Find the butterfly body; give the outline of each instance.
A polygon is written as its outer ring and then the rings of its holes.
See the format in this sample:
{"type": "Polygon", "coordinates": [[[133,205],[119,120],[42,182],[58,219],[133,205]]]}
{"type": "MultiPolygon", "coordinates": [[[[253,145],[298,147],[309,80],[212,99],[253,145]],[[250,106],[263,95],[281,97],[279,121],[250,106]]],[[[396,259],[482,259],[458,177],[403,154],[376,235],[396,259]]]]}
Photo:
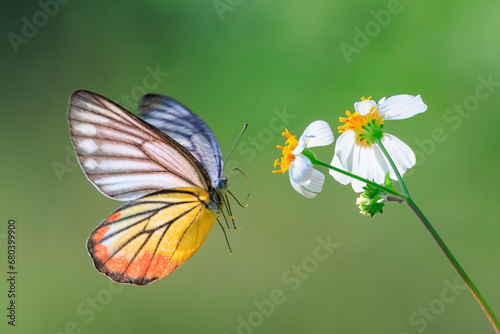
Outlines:
{"type": "Polygon", "coordinates": [[[117,282],[144,285],[166,276],[192,256],[202,244],[224,207],[224,190],[227,186],[227,179],[222,177],[223,162],[217,140],[203,121],[185,107],[170,98],[159,95],[146,95],[141,99],[139,109],[140,119],[111,101],[97,94],[86,91],[75,91],[71,97],[68,112],[71,138],[79,162],[88,179],[105,195],[118,200],[129,201],[106,218],[91,234],[87,241],[87,248],[97,269],[117,282]]]}

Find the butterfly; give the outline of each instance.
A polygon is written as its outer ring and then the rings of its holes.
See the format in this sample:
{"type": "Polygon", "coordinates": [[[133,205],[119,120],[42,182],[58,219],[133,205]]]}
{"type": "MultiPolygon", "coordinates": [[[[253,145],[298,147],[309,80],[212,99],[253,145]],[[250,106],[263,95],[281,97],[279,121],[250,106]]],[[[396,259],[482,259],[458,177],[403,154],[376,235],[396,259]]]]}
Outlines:
{"type": "Polygon", "coordinates": [[[168,275],[191,257],[202,244],[224,207],[232,217],[226,193],[227,179],[222,177],[223,163],[220,147],[213,133],[201,119],[175,100],[161,95],[147,94],[139,100],[139,118],[105,97],[88,91],[78,90],[71,95],[68,110],[68,118],[71,140],[81,167],[89,181],[102,193],[110,198],[127,202],[106,218],[90,235],[87,241],[87,248],[97,270],[117,282],[139,285],[145,285],[168,275]]]}

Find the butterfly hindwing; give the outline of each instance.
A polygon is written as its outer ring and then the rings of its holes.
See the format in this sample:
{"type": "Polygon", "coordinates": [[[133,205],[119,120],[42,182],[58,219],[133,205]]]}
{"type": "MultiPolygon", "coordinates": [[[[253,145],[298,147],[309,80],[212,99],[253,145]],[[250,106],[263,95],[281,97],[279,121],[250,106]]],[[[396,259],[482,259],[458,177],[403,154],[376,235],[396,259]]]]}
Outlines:
{"type": "Polygon", "coordinates": [[[162,131],[184,147],[204,166],[213,183],[217,182],[222,176],[223,161],[219,145],[215,137],[207,125],[195,114],[178,102],[168,97],[154,94],[149,94],[142,97],[139,103],[139,114],[142,119],[162,131]]]}
{"type": "Polygon", "coordinates": [[[133,200],[158,190],[180,187],[197,187],[208,190],[212,183],[202,164],[187,150],[169,136],[107,99],[97,94],[86,91],[75,91],[71,97],[68,109],[68,119],[70,127],[71,139],[76,152],[78,160],[88,179],[105,195],[114,199],[123,200],[133,200]]]}
{"type": "Polygon", "coordinates": [[[128,203],[119,208],[98,226],[92,233],[87,242],[87,247],[97,269],[117,282],[144,285],[166,276],[192,256],[205,240],[216,219],[215,214],[205,206],[210,202],[209,195],[204,190],[190,187],[166,190],[157,192],[128,203]]]}

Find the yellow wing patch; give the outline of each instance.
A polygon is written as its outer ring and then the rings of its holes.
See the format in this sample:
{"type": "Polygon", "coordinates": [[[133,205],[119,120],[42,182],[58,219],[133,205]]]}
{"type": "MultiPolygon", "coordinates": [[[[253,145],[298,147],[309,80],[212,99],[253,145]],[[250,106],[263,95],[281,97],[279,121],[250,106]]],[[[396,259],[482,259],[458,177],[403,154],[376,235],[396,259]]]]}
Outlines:
{"type": "Polygon", "coordinates": [[[192,256],[205,240],[216,219],[216,215],[206,207],[210,200],[209,196],[203,189],[191,187],[184,187],[157,192],[125,204],[103,221],[91,234],[87,242],[87,246],[89,253],[93,259],[96,269],[118,282],[144,285],[166,276],[192,256]]]}

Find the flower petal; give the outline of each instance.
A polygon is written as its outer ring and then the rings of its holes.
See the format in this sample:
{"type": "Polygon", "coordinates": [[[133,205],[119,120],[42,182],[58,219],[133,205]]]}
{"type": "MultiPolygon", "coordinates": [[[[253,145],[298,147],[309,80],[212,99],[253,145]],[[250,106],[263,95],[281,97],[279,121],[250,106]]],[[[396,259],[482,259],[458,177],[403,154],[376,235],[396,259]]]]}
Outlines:
{"type": "Polygon", "coordinates": [[[292,154],[297,155],[301,154],[305,148],[306,146],[306,141],[307,143],[306,137],[305,139],[303,135],[300,138],[298,143],[296,147],[292,152],[292,154]]]}
{"type": "Polygon", "coordinates": [[[311,177],[311,183],[303,187],[310,192],[317,193],[321,192],[324,182],[325,178],[324,174],[319,171],[315,169],[313,169],[311,177]]]}
{"type": "MultiPolygon", "coordinates": [[[[405,173],[407,169],[413,167],[416,162],[416,157],[414,153],[410,147],[402,141],[396,137],[392,135],[386,133],[382,138],[382,143],[393,160],[401,176],[405,173]]],[[[398,179],[393,174],[394,178],[390,175],[391,178],[398,179]]]]}
{"type": "Polygon", "coordinates": [[[383,99],[379,101],[379,105],[378,116],[385,116],[383,120],[391,120],[404,119],[409,118],[419,113],[426,111],[427,107],[423,102],[420,95],[414,96],[404,94],[400,95],[393,96],[385,100],[383,99]]]}
{"type": "MultiPolygon", "coordinates": [[[[300,146],[300,141],[306,141],[306,147],[312,147],[325,146],[329,145],[334,142],[334,138],[333,133],[329,125],[325,121],[319,120],[311,123],[305,130],[299,141],[299,145],[296,149],[300,146]]],[[[295,154],[295,150],[291,153],[295,154]]],[[[298,153],[302,152],[302,150],[299,152],[298,153]]]]}
{"type": "Polygon", "coordinates": [[[372,100],[364,100],[366,101],[356,102],[354,103],[354,107],[356,112],[360,115],[365,116],[370,112],[372,107],[376,108],[377,106],[377,104],[372,100]]]}
{"type": "Polygon", "coordinates": [[[308,198],[314,198],[316,195],[316,193],[313,193],[305,189],[304,188],[304,187],[290,180],[293,188],[298,192],[304,196],[308,198]]]}
{"type": "MultiPolygon", "coordinates": [[[[333,159],[331,165],[335,167],[343,169],[354,174],[381,184],[385,181],[385,175],[389,169],[388,161],[384,157],[379,147],[375,145],[366,146],[356,144],[355,139],[355,133],[350,134],[346,130],[338,139],[336,145],[336,151],[333,159]]],[[[363,192],[363,188],[366,183],[352,178],[331,170],[329,172],[336,180],[342,184],[351,184],[355,192],[363,192]]]]}
{"type": "Polygon", "coordinates": [[[295,190],[304,196],[308,198],[314,198],[320,192],[321,192],[325,177],[322,173],[317,170],[313,169],[311,179],[311,184],[304,186],[299,184],[295,182],[290,178],[291,185],[295,190]]]}
{"type": "Polygon", "coordinates": [[[368,149],[367,168],[368,166],[367,179],[375,182],[382,185],[385,181],[385,175],[387,171],[384,167],[384,165],[379,164],[377,158],[379,151],[381,154],[381,149],[376,145],[371,145],[368,149]]]}
{"type": "MultiPolygon", "coordinates": [[[[389,177],[394,180],[397,179],[396,175],[393,170],[389,162],[378,145],[374,145],[374,150],[375,160],[383,174],[384,182],[385,180],[385,176],[389,171],[389,177]]],[[[381,183],[383,182],[379,182],[377,183],[381,183]]]]}
{"type": "MultiPolygon", "coordinates": [[[[348,171],[352,171],[352,167],[353,151],[355,146],[356,140],[356,136],[355,132],[351,130],[348,130],[340,135],[336,143],[334,156],[331,165],[340,169],[348,171]]],[[[329,170],[330,175],[336,180],[342,184],[347,184],[351,182],[351,178],[335,171],[329,170]]]]}
{"type": "Polygon", "coordinates": [[[352,130],[348,130],[341,134],[338,139],[335,148],[335,154],[338,158],[343,167],[349,170],[352,168],[352,152],[356,143],[356,133],[352,130]]]}
{"type": "MultiPolygon", "coordinates": [[[[355,145],[353,152],[352,171],[350,172],[361,177],[366,178],[368,169],[364,160],[364,156],[365,152],[364,151],[366,147],[358,145],[355,145]]],[[[365,184],[365,183],[356,179],[351,179],[351,183],[352,187],[355,192],[363,192],[362,188],[365,184]]]]}
{"type": "MultiPolygon", "coordinates": [[[[334,179],[340,183],[345,185],[350,183],[352,178],[340,173],[330,169],[329,173],[334,179]]],[[[343,170],[347,170],[340,162],[338,157],[335,155],[332,160],[331,165],[335,167],[343,170]]]]}
{"type": "Polygon", "coordinates": [[[306,185],[311,183],[311,178],[313,170],[313,166],[310,160],[305,156],[301,154],[295,156],[295,159],[290,165],[289,173],[291,181],[300,185],[306,185]]]}
{"type": "MultiPolygon", "coordinates": [[[[379,147],[375,145],[368,146],[360,146],[358,152],[354,155],[358,154],[358,158],[353,160],[353,173],[362,177],[380,184],[383,184],[385,180],[385,175],[387,171],[378,163],[377,155],[377,151],[381,151],[379,147]]],[[[351,181],[354,192],[362,192],[365,190],[363,188],[367,183],[354,179],[351,181]]]]}

